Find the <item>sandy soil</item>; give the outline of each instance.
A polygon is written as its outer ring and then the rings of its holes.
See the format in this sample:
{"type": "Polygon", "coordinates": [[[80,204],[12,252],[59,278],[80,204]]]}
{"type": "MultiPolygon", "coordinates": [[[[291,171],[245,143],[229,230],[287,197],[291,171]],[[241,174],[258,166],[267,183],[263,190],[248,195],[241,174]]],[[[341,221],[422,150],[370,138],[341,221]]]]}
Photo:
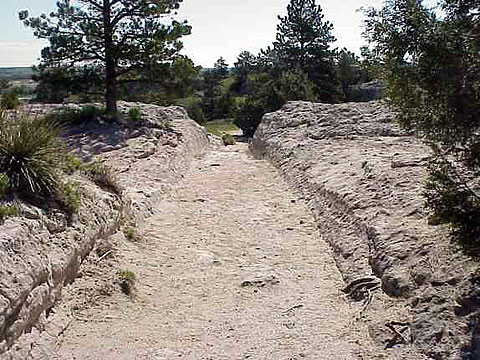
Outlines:
{"type": "MultiPolygon", "coordinates": [[[[252,158],[247,146],[241,143],[231,147],[219,147],[194,164],[192,170],[158,205],[156,213],[144,224],[141,241],[136,242],[122,241],[116,256],[118,269],[129,269],[137,275],[135,295],[130,299],[116,287],[112,294],[90,306],[74,311],[70,321],[55,337],[55,345],[34,352],[38,358],[61,359],[370,359],[376,358],[362,321],[356,321],[360,309],[350,307],[341,290],[344,286],[328,245],[322,240],[304,203],[287,186],[273,167],[265,161],[252,158]]],[[[52,319],[65,317],[66,309],[58,309],[52,319]]]]}

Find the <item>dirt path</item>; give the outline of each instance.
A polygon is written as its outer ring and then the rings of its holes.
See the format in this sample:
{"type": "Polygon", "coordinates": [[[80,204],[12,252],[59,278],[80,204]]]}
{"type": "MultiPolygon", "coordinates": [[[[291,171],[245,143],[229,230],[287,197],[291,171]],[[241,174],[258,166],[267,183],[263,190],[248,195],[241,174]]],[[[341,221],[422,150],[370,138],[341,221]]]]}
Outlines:
{"type": "Polygon", "coordinates": [[[146,224],[142,242],[125,242],[118,256],[121,268],[132,270],[136,276],[136,297],[132,300],[118,292],[100,304],[82,311],[63,334],[56,349],[55,359],[255,359],[371,359],[366,350],[369,345],[360,324],[353,321],[358,311],[351,309],[340,290],[344,285],[327,246],[322,240],[305,205],[289,190],[273,167],[265,161],[252,158],[245,143],[234,147],[216,149],[195,164],[192,170],[167,198],[158,205],[158,211],[146,224]]]}

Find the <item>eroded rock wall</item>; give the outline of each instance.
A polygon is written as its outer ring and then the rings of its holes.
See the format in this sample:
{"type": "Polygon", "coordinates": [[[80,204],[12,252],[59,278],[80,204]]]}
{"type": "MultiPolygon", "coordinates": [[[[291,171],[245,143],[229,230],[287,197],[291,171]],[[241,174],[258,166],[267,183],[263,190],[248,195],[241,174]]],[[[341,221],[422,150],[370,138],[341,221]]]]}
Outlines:
{"type": "MultiPolygon", "coordinates": [[[[71,224],[62,213],[48,214],[39,209],[21,203],[23,210],[22,216],[6,220],[0,227],[0,359],[22,334],[29,332],[39,319],[48,317],[51,307],[60,299],[62,287],[75,280],[79,267],[94,246],[97,239],[104,238],[116,232],[127,216],[140,221],[149,215],[160,195],[183,176],[193,158],[201,155],[208,149],[209,141],[203,128],[190,119],[182,108],[174,107],[167,108],[135,103],[120,103],[120,110],[126,113],[133,107],[140,108],[143,119],[137,123],[125,121],[114,124],[93,124],[71,127],[64,133],[64,139],[70,150],[76,151],[85,160],[99,159],[105,161],[112,169],[123,192],[122,197],[100,188],[80,174],[76,174],[70,180],[79,182],[82,198],[82,206],[71,224]]],[[[38,113],[47,113],[59,108],[48,106],[29,110],[38,113]]]]}
{"type": "Polygon", "coordinates": [[[456,300],[472,286],[478,266],[454,248],[450,241],[448,228],[429,225],[422,195],[429,149],[413,136],[399,129],[389,108],[383,102],[351,103],[334,105],[303,102],[290,102],[277,112],[265,115],[253,139],[254,152],[269,158],[308,201],[324,237],[334,249],[337,263],[347,285],[361,278],[379,278],[382,290],[376,290],[367,315],[372,334],[380,346],[391,349],[391,358],[413,358],[456,359],[468,352],[471,322],[467,317],[457,317],[456,300]],[[404,333],[400,336],[390,329],[392,321],[403,325],[399,327],[404,333]]]}

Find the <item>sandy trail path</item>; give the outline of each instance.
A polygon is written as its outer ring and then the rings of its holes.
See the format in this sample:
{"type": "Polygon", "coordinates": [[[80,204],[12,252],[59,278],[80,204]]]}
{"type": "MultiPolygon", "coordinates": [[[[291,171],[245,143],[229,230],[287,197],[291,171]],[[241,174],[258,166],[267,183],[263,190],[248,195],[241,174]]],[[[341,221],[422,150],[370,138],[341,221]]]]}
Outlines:
{"type": "Polygon", "coordinates": [[[100,305],[82,310],[78,317],[84,320],[73,322],[64,333],[55,355],[58,359],[331,359],[368,359],[365,350],[367,342],[354,319],[356,314],[339,291],[344,286],[328,246],[321,238],[305,205],[287,186],[269,162],[253,159],[245,143],[232,147],[215,149],[201,160],[197,160],[190,172],[158,206],[158,212],[146,223],[142,242],[125,242],[119,252],[120,267],[134,271],[136,278],[136,297],[132,300],[122,294],[109,297],[100,305]]]}

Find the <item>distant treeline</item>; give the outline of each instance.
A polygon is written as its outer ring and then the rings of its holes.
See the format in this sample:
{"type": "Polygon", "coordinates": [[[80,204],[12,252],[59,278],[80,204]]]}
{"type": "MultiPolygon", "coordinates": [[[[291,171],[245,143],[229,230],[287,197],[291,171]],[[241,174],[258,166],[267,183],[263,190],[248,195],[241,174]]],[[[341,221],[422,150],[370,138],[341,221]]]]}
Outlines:
{"type": "Polygon", "coordinates": [[[30,67],[6,67],[4,68],[0,68],[0,79],[15,80],[27,80],[32,78],[33,73],[33,69],[30,67]]]}

